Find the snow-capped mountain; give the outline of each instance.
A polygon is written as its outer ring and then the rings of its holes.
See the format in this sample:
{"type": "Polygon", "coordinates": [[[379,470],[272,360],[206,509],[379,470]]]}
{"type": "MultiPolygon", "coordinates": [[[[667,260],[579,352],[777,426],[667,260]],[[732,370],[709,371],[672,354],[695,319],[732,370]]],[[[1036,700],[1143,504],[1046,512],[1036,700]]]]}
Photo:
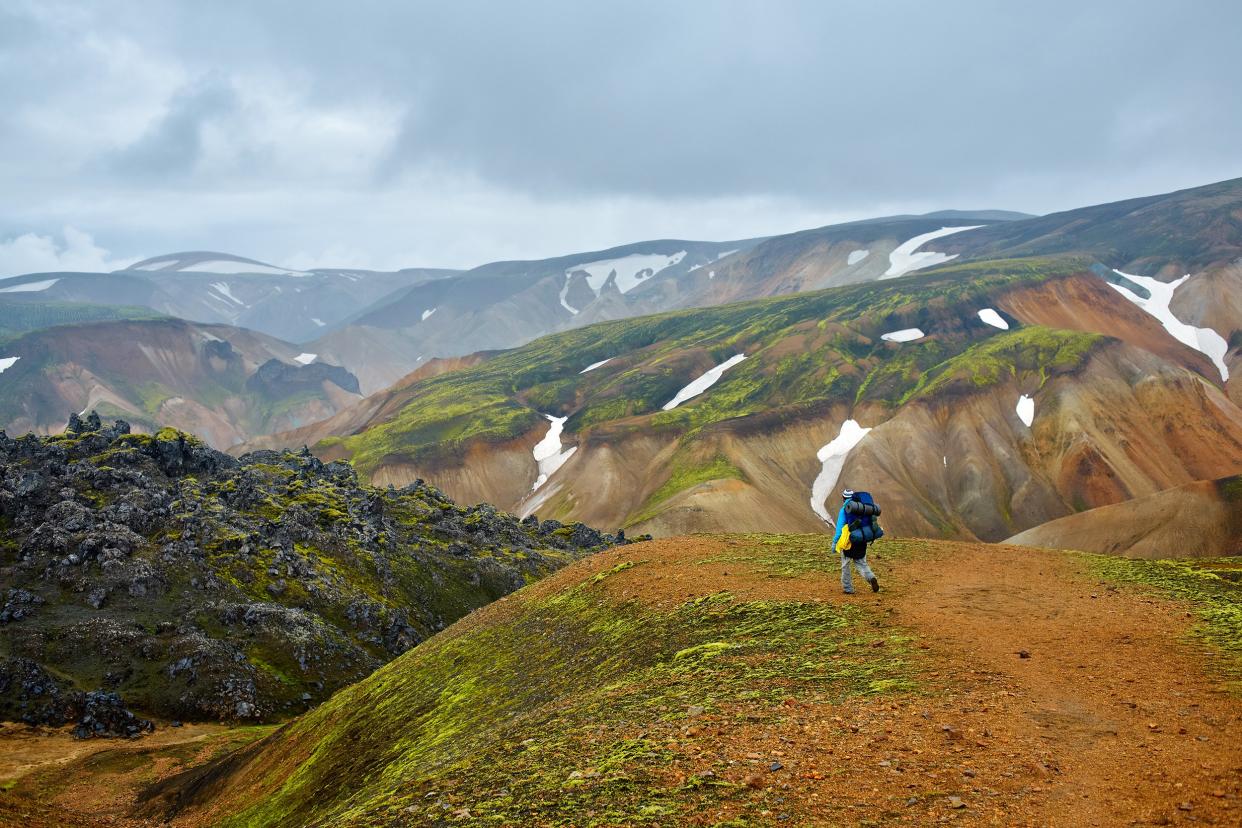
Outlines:
{"type": "Polygon", "coordinates": [[[124,270],[107,273],[40,273],[0,280],[0,318],[16,304],[33,305],[69,303],[146,308],[157,313],[198,322],[245,327],[289,341],[302,342],[316,338],[362,308],[398,289],[451,275],[456,271],[417,269],[388,272],[357,269],[322,269],[299,271],[225,253],[199,251],[164,255],[138,262],[124,270]]]}

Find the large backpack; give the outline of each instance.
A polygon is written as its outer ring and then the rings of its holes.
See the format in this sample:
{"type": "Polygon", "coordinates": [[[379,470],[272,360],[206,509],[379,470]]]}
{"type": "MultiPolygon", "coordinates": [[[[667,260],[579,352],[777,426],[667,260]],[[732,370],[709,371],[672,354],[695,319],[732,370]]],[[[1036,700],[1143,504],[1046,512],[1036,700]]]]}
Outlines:
{"type": "Polygon", "coordinates": [[[850,540],[852,545],[859,545],[872,542],[882,537],[885,533],[876,519],[882,511],[875,502],[870,493],[863,491],[856,491],[850,500],[844,504],[850,530],[850,540]]]}

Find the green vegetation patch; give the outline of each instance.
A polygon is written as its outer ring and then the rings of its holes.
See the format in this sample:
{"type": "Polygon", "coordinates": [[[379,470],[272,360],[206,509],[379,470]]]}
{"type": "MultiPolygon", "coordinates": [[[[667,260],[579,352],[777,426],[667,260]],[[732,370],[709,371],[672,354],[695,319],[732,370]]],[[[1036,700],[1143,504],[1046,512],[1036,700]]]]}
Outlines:
{"type": "Polygon", "coordinates": [[[1137,585],[1189,603],[1191,610],[1199,617],[1192,633],[1206,642],[1218,655],[1217,662],[1233,691],[1242,693],[1242,556],[1212,559],[1156,560],[1129,559],[1081,553],[1096,576],[1117,582],[1137,585]]]}
{"type": "Polygon", "coordinates": [[[637,524],[654,516],[657,512],[660,505],[677,494],[700,484],[717,480],[732,479],[745,480],[744,474],[723,455],[717,455],[705,463],[698,465],[682,465],[674,462],[672,474],[668,480],[655,491],[628,521],[629,525],[637,524]]]}
{"type": "Polygon", "coordinates": [[[601,581],[640,563],[627,563],[547,597],[525,592],[473,625],[427,642],[289,726],[248,771],[256,788],[239,793],[246,806],[223,825],[385,825],[389,824],[558,825],[678,824],[705,808],[727,803],[754,820],[762,804],[734,780],[727,756],[701,755],[693,763],[716,776],[677,777],[680,733],[701,714],[719,723],[778,721],[789,714],[781,702],[793,695],[823,704],[911,688],[908,641],[861,608],[817,602],[740,599],[725,591],[664,608],[617,596],[601,581]],[[868,647],[881,635],[886,647],[868,647]]]}
{"type": "Polygon", "coordinates": [[[1072,370],[1081,365],[1105,337],[1095,334],[1031,326],[996,336],[971,346],[960,354],[949,359],[924,376],[917,386],[905,394],[901,401],[947,392],[968,392],[1000,383],[1010,378],[1034,375],[1039,377],[1041,386],[1054,374],[1072,370]]]}
{"type": "Polygon", "coordinates": [[[137,306],[116,306],[69,302],[10,302],[0,303],[0,343],[27,332],[56,326],[105,321],[130,320],[151,320],[165,318],[154,310],[137,306]]]}

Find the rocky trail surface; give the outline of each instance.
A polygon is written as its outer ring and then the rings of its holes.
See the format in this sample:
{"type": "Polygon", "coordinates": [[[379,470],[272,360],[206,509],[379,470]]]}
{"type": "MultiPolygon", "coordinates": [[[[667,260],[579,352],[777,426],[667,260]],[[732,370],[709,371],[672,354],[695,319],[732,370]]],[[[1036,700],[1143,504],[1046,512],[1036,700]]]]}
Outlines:
{"type": "MultiPolygon", "coordinates": [[[[499,771],[435,760],[419,764],[391,795],[358,789],[348,819],[334,824],[332,799],[304,809],[284,804],[294,824],[467,825],[483,824],[664,825],[1238,825],[1242,820],[1242,697],[1228,680],[1238,669],[1237,657],[1201,626],[1203,607],[1109,577],[1101,558],[1007,546],[921,541],[883,541],[871,558],[884,586],[880,594],[841,595],[834,565],[816,536],[749,535],[676,538],[602,552],[472,615],[422,647],[445,649],[508,624],[529,624],[529,610],[582,594],[598,607],[642,607],[651,614],[650,638],[661,635],[659,621],[698,606],[728,601],[710,634],[721,639],[653,658],[694,667],[641,673],[646,685],[635,697],[609,685],[608,704],[582,725],[572,699],[549,693],[487,734],[500,747],[461,732],[481,762],[503,761],[499,771]],[[825,622],[799,634],[747,613],[730,628],[733,610],[758,609],[774,614],[825,622]],[[745,640],[748,628],[771,641],[745,640]],[[491,790],[495,775],[514,779],[491,790]]],[[[0,797],[0,824],[150,824],[209,825],[272,793],[271,783],[240,777],[210,789],[211,800],[160,812],[149,789],[143,819],[126,816],[141,787],[204,759],[205,749],[177,760],[92,763],[91,754],[15,774],[0,797]],[[63,823],[47,808],[68,808],[63,823]]],[[[282,760],[297,768],[304,750],[332,756],[328,742],[304,743],[282,731],[269,738],[258,767],[279,774],[282,760]]],[[[386,692],[406,692],[395,678],[418,665],[419,648],[388,670],[386,692]]],[[[131,743],[95,741],[89,749],[161,755],[144,740],[131,743]]],[[[541,676],[537,657],[527,663],[532,682],[541,676]]],[[[2,755],[22,737],[6,731],[2,755]]],[[[365,738],[356,743],[359,762],[368,749],[365,738]]],[[[573,667],[584,674],[595,668],[577,659],[573,667]]]]}

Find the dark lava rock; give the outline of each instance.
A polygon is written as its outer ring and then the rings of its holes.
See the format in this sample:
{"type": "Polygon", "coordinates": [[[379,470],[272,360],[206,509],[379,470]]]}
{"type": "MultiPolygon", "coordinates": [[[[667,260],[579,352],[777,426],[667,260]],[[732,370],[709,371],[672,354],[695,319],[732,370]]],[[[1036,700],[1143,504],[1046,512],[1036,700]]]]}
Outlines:
{"type": "MultiPolygon", "coordinates": [[[[488,505],[461,507],[421,479],[400,489],[363,486],[349,463],[323,462],[308,452],[259,451],[234,459],[175,429],[135,435],[123,420],[106,427],[94,414],[72,417],[64,435],[12,439],[0,431],[0,571],[5,657],[0,660],[0,718],[39,724],[77,723],[81,735],[132,735],[146,728],[125,706],[174,719],[271,720],[321,701],[470,612],[578,558],[627,540],[583,525],[515,518],[488,505]]],[[[270,367],[261,382],[286,383],[330,379],[332,366],[270,367]]]]}
{"type": "Polygon", "coordinates": [[[82,695],[81,711],[74,732],[75,737],[81,739],[103,737],[120,737],[135,738],[144,733],[154,731],[154,726],[152,722],[137,717],[125,707],[119,695],[103,691],[93,691],[82,695]]]}

